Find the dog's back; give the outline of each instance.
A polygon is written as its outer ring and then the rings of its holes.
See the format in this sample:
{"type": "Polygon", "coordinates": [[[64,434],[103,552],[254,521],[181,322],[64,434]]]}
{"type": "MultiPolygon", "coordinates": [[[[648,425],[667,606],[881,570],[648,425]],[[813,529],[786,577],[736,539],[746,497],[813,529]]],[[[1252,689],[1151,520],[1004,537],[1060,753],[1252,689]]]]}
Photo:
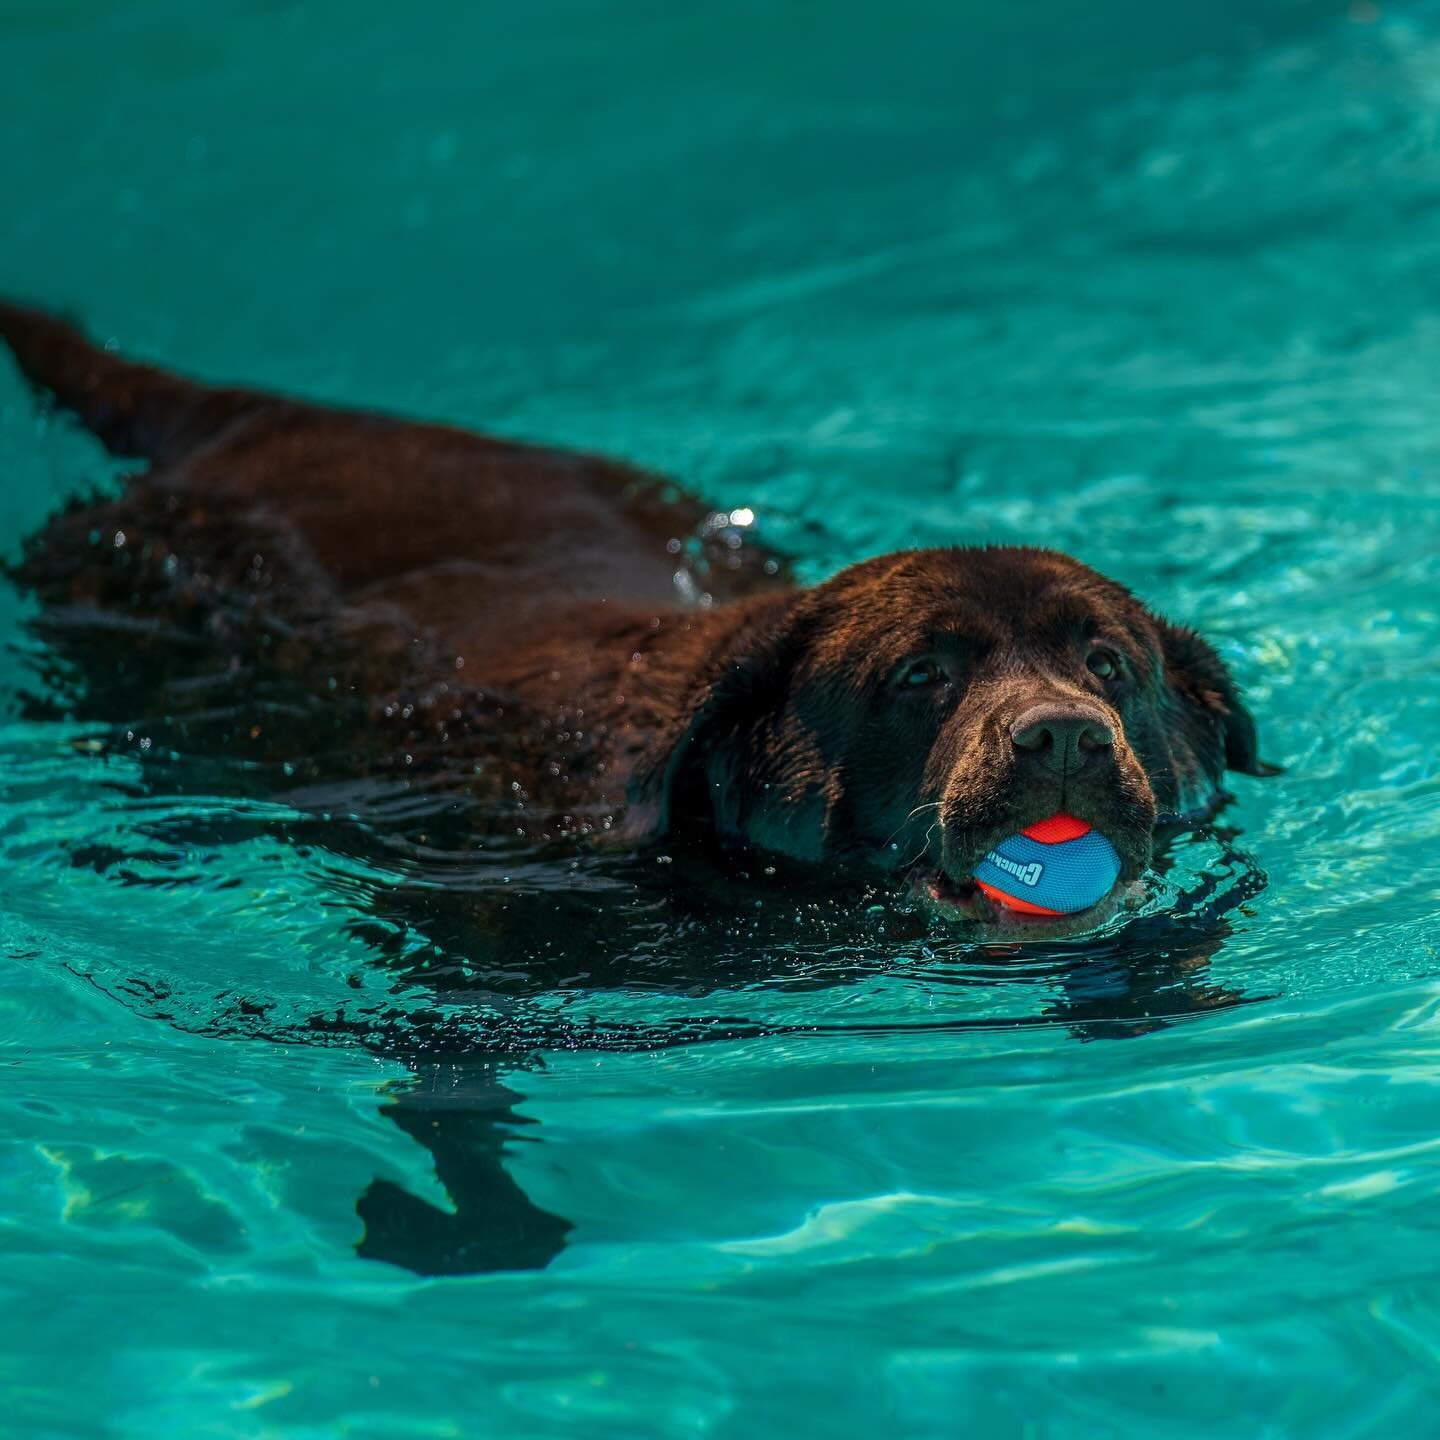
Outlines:
{"type": "Polygon", "coordinates": [[[31,548],[29,577],[47,604],[93,603],[95,529],[206,577],[264,573],[263,602],[282,625],[325,609],[353,611],[356,624],[381,614],[430,637],[440,649],[463,647],[483,663],[487,646],[499,655],[580,601],[620,608],[669,609],[707,593],[723,600],[783,583],[777,557],[739,539],[678,487],[642,470],[600,457],[497,440],[452,428],[321,407],[245,389],[209,387],[127,360],[91,343],[76,328],[35,310],[0,302],[0,330],[28,378],[76,416],[115,454],[148,460],[151,468],[116,501],[50,528],[31,548]],[[72,568],[64,558],[84,538],[72,568]]]}

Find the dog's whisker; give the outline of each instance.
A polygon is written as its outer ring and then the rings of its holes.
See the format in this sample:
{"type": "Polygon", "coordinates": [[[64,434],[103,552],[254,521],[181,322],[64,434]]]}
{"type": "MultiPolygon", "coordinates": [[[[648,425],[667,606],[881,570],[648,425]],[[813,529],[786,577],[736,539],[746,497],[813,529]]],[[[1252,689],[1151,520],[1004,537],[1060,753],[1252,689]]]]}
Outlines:
{"type": "Polygon", "coordinates": [[[927,829],[924,843],[920,851],[910,860],[903,863],[903,868],[907,869],[919,863],[926,855],[930,847],[931,841],[939,825],[938,821],[927,829]]]}
{"type": "Polygon", "coordinates": [[[914,817],[929,809],[938,810],[942,802],[936,801],[918,805],[909,812],[901,823],[883,842],[886,847],[900,834],[914,817]]]}

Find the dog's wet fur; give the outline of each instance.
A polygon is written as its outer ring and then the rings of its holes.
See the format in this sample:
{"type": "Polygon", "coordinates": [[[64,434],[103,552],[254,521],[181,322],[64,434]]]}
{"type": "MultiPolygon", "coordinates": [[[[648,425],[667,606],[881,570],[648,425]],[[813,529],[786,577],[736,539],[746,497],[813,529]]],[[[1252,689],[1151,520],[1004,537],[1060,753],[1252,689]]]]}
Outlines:
{"type": "MultiPolygon", "coordinates": [[[[18,572],[58,624],[99,611],[145,624],[151,647],[172,646],[174,678],[148,718],[206,712],[206,688],[243,673],[260,703],[275,685],[360,768],[391,764],[496,801],[508,786],[527,825],[588,844],[719,842],[825,864],[842,887],[847,873],[902,872],[958,921],[986,930],[1020,922],[976,894],[973,866],[996,841],[1058,811],[1090,821],[1120,852],[1122,892],[1144,874],[1158,818],[1209,812],[1221,797],[1224,769],[1262,774],[1253,722],[1217,653],[1193,631],[1163,621],[1118,584],[1056,551],[1016,547],[921,549],[866,560],[807,590],[790,584],[783,561],[668,482],[616,462],[188,381],[95,347],[70,325],[25,307],[0,304],[0,330],[26,375],[120,455],[149,461],[116,498],[73,505],[30,542],[18,572]],[[483,729],[488,754],[508,704],[517,741],[501,766],[468,764],[467,739],[483,729]]],[[[238,750],[284,744],[264,722],[234,731],[238,750]]]]}
{"type": "MultiPolygon", "coordinates": [[[[569,1222],[530,1203],[502,1160],[515,1115],[505,1077],[547,1048],[625,1048],[750,1032],[726,1022],[652,1035],[567,1028],[543,1005],[531,1016],[512,1002],[578,984],[710,993],[734,982],[733,958],[708,943],[683,963],[626,927],[631,862],[667,888],[664,908],[638,904],[653,932],[734,936],[747,953],[783,957],[795,938],[753,894],[831,895],[843,906],[889,888],[921,896],[919,920],[985,944],[1087,932],[1128,900],[1170,820],[1208,815],[1222,800],[1225,769],[1263,775],[1253,723],[1217,653],[1193,631],[1164,622],[1122,587],[1063,554],[1025,547],[918,550],[866,560],[807,590],[739,514],[715,513],[668,481],[613,461],[190,381],[120,357],[49,314],[0,301],[0,332],[30,382],[137,468],[115,487],[74,499],[27,540],[10,576],[36,599],[46,684],[26,712],[91,720],[145,761],[149,785],[281,794],[331,845],[393,845],[377,824],[338,825],[404,795],[406,857],[447,877],[377,890],[356,925],[402,988],[418,984],[459,1012],[507,1006],[501,1029],[411,1014],[311,1017],[294,1030],[270,1019],[264,998],[212,1020],[212,1033],[362,1044],[407,1067],[385,1113],[432,1152],[450,1212],[379,1180],[360,1196],[361,1254],[429,1274],[543,1266],[565,1246],[569,1222]],[[1081,916],[1036,921],[998,910],[970,881],[976,861],[998,840],[1060,810],[1089,821],[1116,845],[1123,868],[1113,893],[1081,916]],[[468,856],[537,857],[527,885],[476,884],[468,856]],[[589,856],[583,886],[557,857],[589,856]]],[[[1132,917],[1122,936],[1090,937],[1050,1013],[1081,1039],[1137,1033],[1242,998],[1204,978],[1232,907],[1264,881],[1247,879],[1168,925],[1158,913],[1132,917]]],[[[830,961],[819,978],[787,974],[786,987],[844,982],[830,961]]],[[[72,858],[103,869],[115,860],[100,845],[72,858]]]]}

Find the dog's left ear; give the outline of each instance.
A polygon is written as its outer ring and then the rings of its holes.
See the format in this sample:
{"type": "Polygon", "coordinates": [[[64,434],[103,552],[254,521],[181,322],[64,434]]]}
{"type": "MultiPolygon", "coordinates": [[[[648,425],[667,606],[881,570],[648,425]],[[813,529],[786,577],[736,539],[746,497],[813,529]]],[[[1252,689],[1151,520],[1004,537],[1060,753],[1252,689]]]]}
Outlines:
{"type": "Polygon", "coordinates": [[[1161,626],[1162,646],[1170,686],[1181,698],[1221,725],[1226,769],[1263,778],[1281,773],[1281,768],[1259,759],[1256,724],[1228,670],[1212,646],[1191,628],[1166,624],[1161,626]]]}
{"type": "Polygon", "coordinates": [[[782,699],[796,643],[792,596],[776,596],[748,608],[734,632],[716,641],[714,651],[698,659],[685,691],[675,694],[673,709],[655,729],[630,781],[624,833],[632,840],[660,838],[691,812],[726,832],[739,828],[747,801],[742,772],[782,699]]]}

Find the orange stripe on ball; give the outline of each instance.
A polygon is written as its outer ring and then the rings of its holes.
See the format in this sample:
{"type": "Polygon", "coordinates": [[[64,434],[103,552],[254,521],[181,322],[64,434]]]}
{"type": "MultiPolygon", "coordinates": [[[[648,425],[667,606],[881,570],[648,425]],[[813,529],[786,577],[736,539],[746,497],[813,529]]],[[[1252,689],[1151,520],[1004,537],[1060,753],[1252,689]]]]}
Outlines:
{"type": "Polygon", "coordinates": [[[1057,813],[1034,824],[1021,832],[1026,837],[1043,844],[1056,844],[1075,839],[1087,834],[1093,828],[1089,823],[1064,813],[1057,813]]]}
{"type": "Polygon", "coordinates": [[[1022,913],[1043,916],[1060,916],[1064,912],[1040,906],[1010,895],[978,879],[974,882],[981,891],[998,904],[1005,908],[1022,913]]]}

